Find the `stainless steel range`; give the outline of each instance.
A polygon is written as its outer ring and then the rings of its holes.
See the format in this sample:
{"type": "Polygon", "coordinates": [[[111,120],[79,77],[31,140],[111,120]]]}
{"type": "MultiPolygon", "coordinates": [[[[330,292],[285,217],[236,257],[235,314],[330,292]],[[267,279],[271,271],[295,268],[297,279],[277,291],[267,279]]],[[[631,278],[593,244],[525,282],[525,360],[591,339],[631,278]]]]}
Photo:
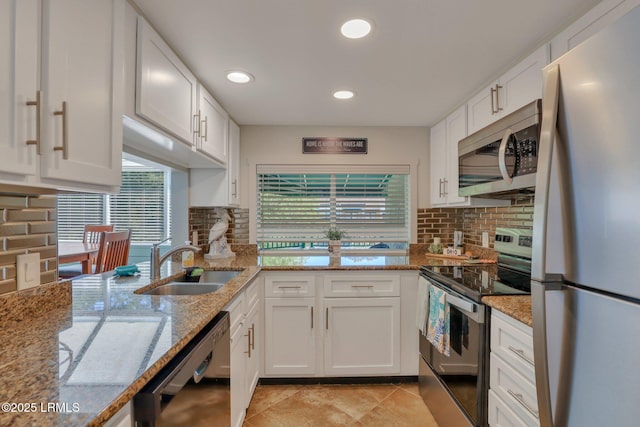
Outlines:
{"type": "Polygon", "coordinates": [[[496,232],[494,249],[499,252],[498,263],[457,266],[421,267],[420,288],[423,293],[421,301],[427,301],[437,295],[439,299],[427,305],[426,323],[420,334],[420,368],[419,377],[420,393],[440,427],[487,426],[487,411],[489,336],[489,320],[488,309],[481,301],[482,296],[530,294],[531,254],[531,230],[498,228],[496,232]],[[442,336],[429,329],[429,324],[434,325],[437,321],[446,326],[446,345],[442,344],[442,336]]]}

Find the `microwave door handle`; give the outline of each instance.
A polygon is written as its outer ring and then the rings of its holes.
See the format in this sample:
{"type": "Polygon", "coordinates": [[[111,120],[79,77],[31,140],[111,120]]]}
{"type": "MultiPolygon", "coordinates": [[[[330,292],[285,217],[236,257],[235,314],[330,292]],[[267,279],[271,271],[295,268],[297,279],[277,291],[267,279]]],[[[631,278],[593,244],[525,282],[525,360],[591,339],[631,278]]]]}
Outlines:
{"type": "Polygon", "coordinates": [[[506,149],[510,137],[513,133],[512,129],[508,128],[505,132],[499,147],[498,160],[499,169],[504,181],[508,184],[511,184],[513,180],[512,179],[508,172],[506,162],[506,149]]]}

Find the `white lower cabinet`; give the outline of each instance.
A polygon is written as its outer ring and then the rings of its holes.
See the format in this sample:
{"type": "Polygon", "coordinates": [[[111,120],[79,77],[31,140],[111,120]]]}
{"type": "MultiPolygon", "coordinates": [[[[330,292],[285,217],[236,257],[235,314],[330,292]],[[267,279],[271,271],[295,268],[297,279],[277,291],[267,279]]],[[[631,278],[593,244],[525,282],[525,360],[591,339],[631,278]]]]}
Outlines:
{"type": "Polygon", "coordinates": [[[268,377],[300,377],[406,375],[417,375],[417,345],[418,337],[415,331],[415,294],[417,290],[417,272],[366,271],[306,272],[261,272],[265,280],[264,374],[268,377]]]}
{"type": "Polygon", "coordinates": [[[235,298],[225,309],[230,315],[230,333],[231,343],[230,366],[231,412],[231,426],[238,427],[242,425],[260,374],[261,338],[262,332],[260,290],[263,282],[258,278],[235,298]]]}
{"type": "Polygon", "coordinates": [[[317,311],[315,307],[315,301],[314,297],[302,298],[289,297],[271,298],[266,297],[265,302],[265,374],[272,376],[313,376],[316,372],[316,351],[317,311]]]}
{"type": "Polygon", "coordinates": [[[494,426],[523,426],[536,427],[540,425],[538,415],[536,388],[534,374],[532,328],[500,312],[493,310],[491,321],[490,387],[489,396],[489,425],[494,426]]]}
{"type": "Polygon", "coordinates": [[[389,298],[325,298],[324,367],[325,376],[376,375],[400,374],[400,296],[389,298]]]}

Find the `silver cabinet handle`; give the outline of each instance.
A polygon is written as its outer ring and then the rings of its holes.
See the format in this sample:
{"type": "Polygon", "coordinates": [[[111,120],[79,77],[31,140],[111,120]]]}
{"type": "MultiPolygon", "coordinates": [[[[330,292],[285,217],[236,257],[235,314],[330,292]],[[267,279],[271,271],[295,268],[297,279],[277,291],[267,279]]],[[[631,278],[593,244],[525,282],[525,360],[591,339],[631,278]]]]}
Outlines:
{"type": "Polygon", "coordinates": [[[237,196],[237,181],[235,178],[232,182],[232,188],[233,188],[232,192],[232,196],[235,197],[237,196]]]}
{"type": "Polygon", "coordinates": [[[445,177],[443,180],[443,196],[445,196],[445,198],[448,194],[447,187],[448,181],[445,177]]]}
{"type": "Polygon", "coordinates": [[[496,104],[496,114],[504,109],[501,106],[500,108],[499,99],[499,89],[500,89],[504,88],[498,84],[495,85],[496,104]]]}
{"type": "Polygon", "coordinates": [[[499,147],[498,160],[499,169],[503,179],[509,184],[511,184],[513,180],[509,173],[507,169],[506,162],[506,150],[507,146],[510,136],[514,133],[512,128],[506,129],[502,139],[499,147]]]}
{"type": "Polygon", "coordinates": [[[278,289],[301,289],[302,287],[298,285],[294,286],[278,286],[278,289]]]}
{"type": "Polygon", "coordinates": [[[496,114],[497,112],[495,108],[494,95],[494,94],[496,91],[496,89],[492,87],[491,89],[490,87],[491,105],[491,111],[492,115],[496,114]]]}
{"type": "Polygon", "coordinates": [[[248,339],[247,345],[248,343],[247,351],[243,352],[246,354],[248,354],[248,357],[251,358],[251,329],[249,329],[247,334],[245,335],[248,339]]]}
{"type": "Polygon", "coordinates": [[[513,392],[512,390],[508,389],[507,392],[530,413],[538,420],[539,416],[538,411],[535,410],[528,405],[524,400],[524,398],[522,394],[513,392]]]}
{"type": "Polygon", "coordinates": [[[201,125],[204,125],[204,131],[202,135],[201,136],[204,141],[207,141],[208,135],[208,116],[205,116],[203,120],[201,120],[201,125]]]}
{"type": "Polygon", "coordinates": [[[315,307],[311,306],[310,314],[311,328],[312,330],[314,327],[314,308],[315,307]]]}
{"type": "Polygon", "coordinates": [[[193,115],[194,119],[194,127],[193,134],[199,136],[201,131],[201,122],[200,118],[201,116],[201,112],[199,109],[197,113],[193,115]]]}
{"type": "Polygon", "coordinates": [[[62,116],[62,146],[54,146],[53,149],[55,151],[62,151],[63,155],[62,156],[64,160],[68,160],[68,113],[67,102],[63,100],[62,106],[62,110],[55,111],[52,113],[56,116],[62,116]]]}
{"type": "Polygon", "coordinates": [[[352,288],[372,288],[375,286],[371,285],[352,285],[352,288]]]}
{"type": "Polygon", "coordinates": [[[329,310],[327,306],[326,310],[325,321],[325,326],[326,330],[328,330],[329,322],[328,317],[329,319],[329,310]]]}
{"type": "Polygon", "coordinates": [[[255,350],[255,325],[253,322],[252,325],[250,329],[251,338],[250,342],[251,350],[255,350]]]}
{"type": "Polygon", "coordinates": [[[508,349],[515,354],[520,358],[532,366],[535,366],[533,360],[528,357],[522,349],[517,349],[511,346],[508,346],[508,349]]]}
{"type": "Polygon", "coordinates": [[[27,140],[26,143],[28,145],[36,145],[36,152],[39,156],[41,153],[41,140],[42,118],[42,91],[38,90],[36,93],[36,101],[27,101],[26,104],[28,106],[36,106],[36,140],[27,140]]]}

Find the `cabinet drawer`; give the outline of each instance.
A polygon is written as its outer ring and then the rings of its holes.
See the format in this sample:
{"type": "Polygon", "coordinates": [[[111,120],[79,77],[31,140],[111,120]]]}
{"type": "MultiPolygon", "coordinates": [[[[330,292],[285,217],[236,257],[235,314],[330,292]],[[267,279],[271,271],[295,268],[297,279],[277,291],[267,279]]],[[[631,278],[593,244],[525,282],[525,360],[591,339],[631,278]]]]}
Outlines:
{"type": "Polygon", "coordinates": [[[230,332],[232,336],[241,325],[244,318],[245,312],[245,292],[243,291],[226,306],[224,310],[229,312],[230,328],[230,332]]]}
{"type": "Polygon", "coordinates": [[[490,387],[528,426],[539,426],[537,399],[535,385],[518,372],[496,354],[492,352],[490,358],[490,387]]]}
{"type": "Polygon", "coordinates": [[[255,282],[251,284],[245,291],[245,308],[247,313],[253,309],[258,302],[259,298],[259,285],[255,282]]]}
{"type": "Polygon", "coordinates": [[[325,275],[324,280],[324,297],[375,297],[400,296],[400,275],[374,274],[359,274],[349,274],[325,275]]]}
{"type": "Polygon", "coordinates": [[[493,390],[489,390],[488,407],[488,422],[491,427],[527,427],[527,424],[522,420],[517,415],[493,390]]]}
{"type": "Polygon", "coordinates": [[[502,313],[493,311],[491,322],[491,351],[497,354],[531,382],[535,384],[535,375],[534,366],[532,329],[526,325],[508,317],[502,313]]]}
{"type": "Polygon", "coordinates": [[[265,277],[265,297],[306,297],[315,295],[315,279],[313,275],[284,275],[278,276],[274,275],[265,277]]]}

